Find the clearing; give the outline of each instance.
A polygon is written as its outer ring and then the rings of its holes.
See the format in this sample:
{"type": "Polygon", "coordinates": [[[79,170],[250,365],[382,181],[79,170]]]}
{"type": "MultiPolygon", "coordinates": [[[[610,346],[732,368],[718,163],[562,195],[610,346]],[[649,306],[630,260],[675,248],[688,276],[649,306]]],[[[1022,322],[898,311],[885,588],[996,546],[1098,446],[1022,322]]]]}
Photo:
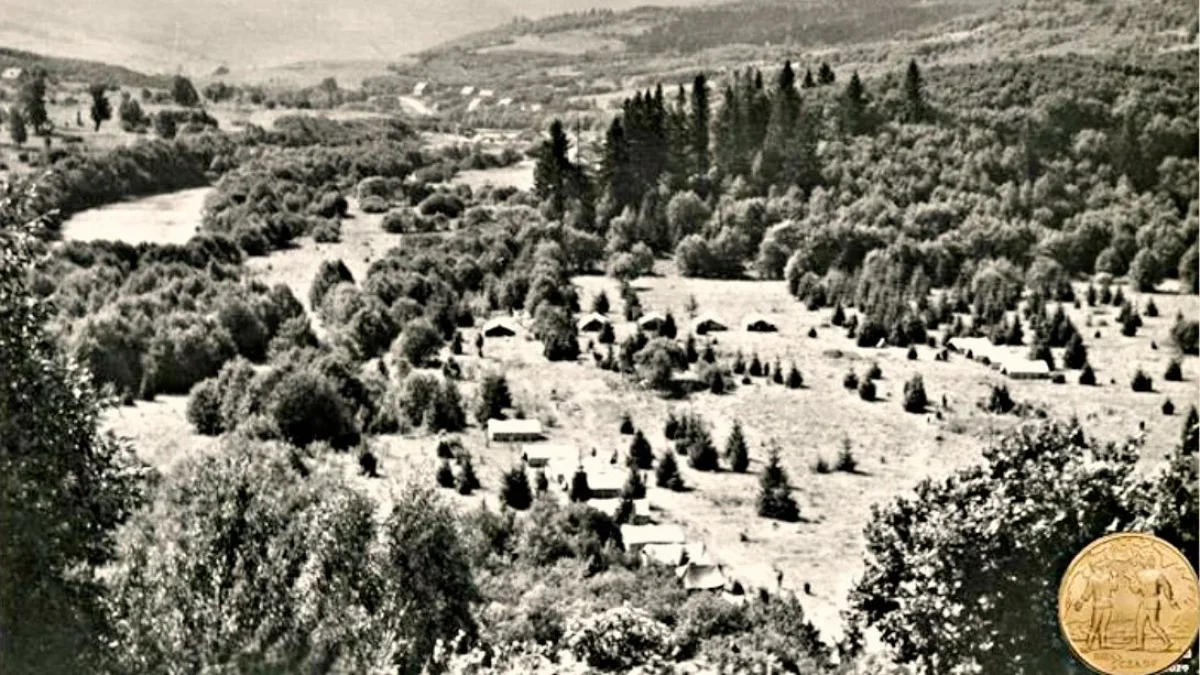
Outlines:
{"type": "Polygon", "coordinates": [[[196,234],[201,224],[205,200],[213,187],[200,187],[121,202],[87,210],[74,215],[63,223],[63,240],[93,241],[98,240],[118,240],[130,243],[183,244],[196,234]]]}

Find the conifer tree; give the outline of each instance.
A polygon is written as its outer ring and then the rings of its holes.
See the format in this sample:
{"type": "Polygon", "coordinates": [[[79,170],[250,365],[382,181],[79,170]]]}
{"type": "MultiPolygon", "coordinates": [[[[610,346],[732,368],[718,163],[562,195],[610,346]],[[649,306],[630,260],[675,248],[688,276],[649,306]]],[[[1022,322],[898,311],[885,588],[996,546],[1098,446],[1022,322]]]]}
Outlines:
{"type": "Polygon", "coordinates": [[[517,465],[504,474],[501,492],[501,498],[509,507],[518,510],[526,510],[532,505],[533,495],[524,465],[517,465]]]}
{"type": "Polygon", "coordinates": [[[811,89],[817,86],[812,73],[811,68],[806,68],[805,75],[801,87],[804,89],[811,89]]]}
{"type": "Polygon", "coordinates": [[[695,77],[691,94],[691,145],[694,171],[699,174],[707,174],[710,164],[709,134],[710,114],[709,91],[706,76],[701,73],[695,77]]]}
{"type": "Polygon", "coordinates": [[[630,466],[628,470],[628,475],[625,483],[622,489],[622,498],[633,500],[642,499],[646,497],[646,486],[642,477],[641,472],[636,466],[630,466]]]}
{"type": "Polygon", "coordinates": [[[561,218],[565,211],[568,192],[567,184],[572,166],[568,157],[569,143],[561,121],[555,118],[549,129],[550,138],[544,141],[539,149],[534,174],[534,192],[544,202],[549,204],[550,211],[552,218],[561,218]]]}
{"type": "Polygon", "coordinates": [[[632,441],[630,446],[629,457],[630,463],[640,469],[646,470],[651,468],[653,463],[653,452],[650,444],[641,430],[637,430],[632,441]]]}
{"type": "Polygon", "coordinates": [[[662,456],[659,460],[655,472],[656,486],[669,489],[673,491],[681,491],[684,485],[674,454],[668,450],[664,452],[662,456]]]}
{"type": "Polygon", "coordinates": [[[745,472],[749,464],[748,450],[747,445],[740,422],[735,420],[734,424],[726,443],[725,452],[725,457],[732,471],[740,473],[745,472]]]}
{"type": "Polygon", "coordinates": [[[588,482],[588,477],[586,472],[582,467],[578,467],[572,478],[569,494],[569,499],[574,502],[583,502],[591,499],[591,491],[588,482]]]}
{"type": "Polygon", "coordinates": [[[826,62],[822,62],[818,72],[817,80],[819,85],[826,85],[833,84],[836,80],[836,76],[832,68],[826,62]]]}
{"type": "Polygon", "coordinates": [[[851,135],[858,135],[866,132],[867,111],[865,91],[857,71],[855,71],[848,82],[842,98],[842,132],[851,135]]]}
{"type": "Polygon", "coordinates": [[[799,521],[799,509],[791,495],[787,474],[780,464],[778,446],[771,444],[768,455],[768,463],[764,468],[760,478],[760,489],[757,502],[758,514],[762,517],[791,522],[799,521]]]}
{"type": "Polygon", "coordinates": [[[464,454],[460,459],[460,471],[457,477],[456,484],[457,491],[463,495],[469,495],[475,490],[480,488],[480,483],[474,471],[473,464],[469,455],[464,454]]]}
{"type": "Polygon", "coordinates": [[[906,73],[904,88],[907,121],[914,123],[924,122],[927,117],[927,109],[924,97],[924,83],[919,67],[915,60],[910,60],[906,73]]]}

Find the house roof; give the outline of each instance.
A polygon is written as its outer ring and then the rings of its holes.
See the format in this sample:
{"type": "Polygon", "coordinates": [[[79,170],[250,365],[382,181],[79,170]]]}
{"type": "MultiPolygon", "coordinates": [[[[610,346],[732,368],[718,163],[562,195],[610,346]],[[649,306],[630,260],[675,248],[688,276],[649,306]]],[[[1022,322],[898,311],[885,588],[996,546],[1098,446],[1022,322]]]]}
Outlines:
{"type": "Polygon", "coordinates": [[[569,445],[540,443],[522,446],[523,454],[527,460],[543,460],[550,462],[557,460],[563,460],[577,463],[579,456],[579,449],[569,445]]]}
{"type": "Polygon", "coordinates": [[[706,313],[696,318],[693,324],[694,327],[700,327],[701,325],[705,325],[711,329],[715,328],[720,329],[726,329],[727,325],[720,319],[714,315],[706,313]]]}
{"type": "Polygon", "coordinates": [[[579,318],[577,325],[581,327],[597,322],[604,324],[609,324],[610,320],[605,316],[596,312],[592,312],[579,318]]]}
{"type": "Polygon", "coordinates": [[[745,317],[744,321],[744,325],[748,327],[754,325],[762,324],[774,327],[776,324],[765,316],[764,315],[755,313],[756,314],[751,314],[745,317]]]}
{"type": "Polygon", "coordinates": [[[1018,373],[1025,374],[1050,374],[1051,370],[1046,362],[1042,360],[1031,361],[1031,360],[1012,359],[1002,365],[1002,371],[1006,374],[1018,373]]]}
{"type": "Polygon", "coordinates": [[[720,566],[690,563],[677,568],[676,572],[683,582],[684,588],[688,590],[716,590],[724,587],[726,580],[720,566]]]}
{"type": "Polygon", "coordinates": [[[638,326],[644,326],[653,323],[665,321],[665,316],[657,311],[652,311],[644,314],[637,320],[638,326]]]}
{"type": "MultiPolygon", "coordinates": [[[[585,502],[588,506],[610,515],[616,513],[622,500],[618,498],[612,499],[592,499],[585,502]]],[[[644,499],[631,500],[634,507],[634,515],[644,517],[648,517],[650,513],[648,501],[644,499]]]]}
{"type": "Polygon", "coordinates": [[[487,421],[487,430],[490,435],[501,433],[527,435],[543,433],[543,427],[540,421],[536,419],[512,419],[500,420],[492,418],[487,421]]]}
{"type": "Polygon", "coordinates": [[[627,548],[632,545],[639,546],[649,544],[685,544],[686,536],[683,530],[679,525],[671,524],[658,524],[654,525],[621,525],[622,540],[627,548]]]}
{"type": "Polygon", "coordinates": [[[674,566],[685,564],[685,555],[688,563],[703,564],[716,564],[703,542],[689,542],[682,544],[675,543],[667,544],[648,544],[642,547],[642,555],[648,560],[662,564],[674,566]]]}
{"type": "Polygon", "coordinates": [[[511,318],[507,317],[495,317],[483,323],[482,330],[485,334],[497,328],[506,330],[514,334],[517,332],[517,327],[511,318]]]}
{"type": "Polygon", "coordinates": [[[460,93],[461,96],[469,96],[475,92],[475,87],[468,85],[461,88],[460,93]]]}

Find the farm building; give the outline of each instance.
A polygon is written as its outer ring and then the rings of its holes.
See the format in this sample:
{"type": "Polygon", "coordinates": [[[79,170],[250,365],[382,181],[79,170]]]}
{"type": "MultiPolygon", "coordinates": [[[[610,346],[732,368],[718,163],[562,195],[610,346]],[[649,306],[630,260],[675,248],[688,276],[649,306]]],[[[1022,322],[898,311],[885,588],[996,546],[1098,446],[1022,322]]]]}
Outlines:
{"type": "MultiPolygon", "coordinates": [[[[607,514],[612,515],[618,512],[622,500],[620,498],[602,499],[593,498],[586,502],[588,506],[607,514]]],[[[636,499],[631,502],[634,508],[633,513],[634,518],[640,519],[649,518],[650,514],[648,502],[646,499],[636,499]]]]}
{"type": "Polygon", "coordinates": [[[753,332],[773,332],[777,331],[777,326],[761,314],[753,314],[745,318],[744,322],[745,330],[753,332]]]}
{"type": "Polygon", "coordinates": [[[479,98],[489,98],[494,96],[494,90],[490,89],[481,89],[478,93],[479,98]]]}
{"type": "Polygon", "coordinates": [[[520,443],[537,441],[544,439],[544,430],[540,421],[533,419],[513,419],[507,420],[489,419],[487,425],[487,439],[489,444],[493,442],[502,443],[520,443]]]}
{"type": "Polygon", "coordinates": [[[690,542],[685,544],[647,544],[641,548],[641,557],[643,562],[669,565],[675,567],[689,563],[704,564],[716,564],[703,542],[690,542]]]}
{"type": "Polygon", "coordinates": [[[600,331],[606,325],[610,324],[610,321],[604,316],[598,313],[593,312],[580,318],[578,322],[578,330],[582,332],[593,332],[600,331]]]}
{"type": "Polygon", "coordinates": [[[717,318],[709,313],[696,319],[693,325],[693,331],[698,335],[704,335],[710,332],[723,331],[727,330],[727,326],[717,318]]]}
{"type": "Polygon", "coordinates": [[[11,81],[19,80],[23,73],[23,69],[19,67],[9,67],[0,72],[0,79],[11,81]]]}
{"type": "Polygon", "coordinates": [[[1047,379],[1051,377],[1051,371],[1048,364],[1044,361],[1040,360],[1033,361],[1027,360],[1013,359],[1003,364],[1000,369],[1003,374],[1012,379],[1047,379]]]}
{"type": "Polygon", "coordinates": [[[665,319],[663,314],[656,312],[648,312],[638,319],[637,324],[642,330],[656,332],[660,329],[665,319]]]}
{"type": "Polygon", "coordinates": [[[676,573],[683,583],[685,589],[689,591],[715,591],[722,590],[726,584],[726,578],[720,566],[715,564],[708,564],[688,563],[677,568],[676,573]]]}
{"type": "Polygon", "coordinates": [[[533,445],[526,445],[521,448],[521,455],[531,469],[541,469],[549,466],[551,462],[579,462],[579,449],[570,445],[555,445],[548,443],[538,443],[533,445]]]}
{"type": "Polygon", "coordinates": [[[652,544],[675,544],[682,545],[686,543],[686,536],[683,530],[679,525],[671,524],[659,524],[655,525],[621,525],[622,541],[626,551],[633,552],[640,552],[644,546],[652,544]]]}
{"type": "Polygon", "coordinates": [[[512,320],[505,317],[496,317],[485,322],[482,328],[482,334],[489,338],[500,337],[510,337],[516,335],[516,327],[512,320]]]}
{"type": "Polygon", "coordinates": [[[591,500],[619,500],[626,480],[625,474],[612,468],[598,471],[587,471],[589,488],[591,493],[591,500]]]}

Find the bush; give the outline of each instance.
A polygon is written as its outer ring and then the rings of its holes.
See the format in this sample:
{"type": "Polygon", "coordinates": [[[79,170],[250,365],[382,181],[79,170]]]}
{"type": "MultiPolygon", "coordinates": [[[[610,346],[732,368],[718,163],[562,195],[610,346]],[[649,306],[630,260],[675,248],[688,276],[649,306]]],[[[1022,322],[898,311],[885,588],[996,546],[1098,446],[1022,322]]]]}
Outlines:
{"type": "Polygon", "coordinates": [[[513,406],[513,401],[506,377],[502,374],[490,373],[484,376],[479,386],[478,400],[475,412],[476,419],[481,425],[485,425],[489,419],[504,419],[504,410],[513,406]]]}
{"type": "Polygon", "coordinates": [[[871,380],[875,380],[882,379],[883,376],[881,368],[877,362],[873,362],[866,373],[866,379],[871,380]]]}
{"type": "Polygon", "coordinates": [[[630,500],[642,499],[646,497],[646,487],[641,472],[638,467],[630,465],[628,469],[627,479],[622,489],[622,498],[630,500]]]}
{"type": "Polygon", "coordinates": [[[1016,406],[1006,385],[1001,384],[992,386],[987,403],[985,405],[985,410],[992,413],[1005,414],[1011,411],[1016,406]]]}
{"type": "Polygon", "coordinates": [[[674,454],[667,449],[659,460],[655,472],[656,485],[661,488],[665,488],[675,491],[683,491],[684,485],[674,454]]]}
{"type": "Polygon", "coordinates": [[[868,402],[874,401],[876,397],[876,387],[873,380],[869,379],[863,379],[858,386],[858,392],[861,399],[868,402]]]}
{"type": "Polygon", "coordinates": [[[1162,408],[1162,414],[1168,417],[1175,414],[1175,404],[1171,402],[1171,399],[1166,399],[1168,400],[1163,401],[1162,408]]]}
{"type": "Polygon", "coordinates": [[[501,500],[511,508],[518,510],[526,510],[533,504],[533,497],[525,468],[517,465],[504,474],[501,490],[501,500]]]}
{"type": "Polygon", "coordinates": [[[441,335],[428,319],[422,318],[415,319],[405,325],[398,340],[398,355],[415,367],[421,367],[435,357],[440,350],[443,344],[441,335]]]}
{"type": "Polygon", "coordinates": [[[1078,380],[1080,385],[1093,386],[1096,384],[1096,376],[1090,364],[1085,363],[1082,369],[1078,380]]]}
{"type": "Polygon", "coordinates": [[[843,376],[843,387],[848,390],[852,391],[858,389],[859,385],[859,380],[857,375],[852,368],[843,376]]]}
{"type": "Polygon", "coordinates": [[[827,460],[823,456],[818,456],[817,460],[813,464],[811,468],[814,473],[821,474],[828,474],[832,472],[832,470],[827,460]]]}
{"type": "Polygon", "coordinates": [[[631,443],[629,453],[629,459],[632,464],[638,468],[646,471],[652,467],[654,458],[651,446],[641,430],[637,430],[631,443]]]}
{"type": "Polygon", "coordinates": [[[903,405],[906,412],[913,413],[920,413],[924,412],[928,403],[922,377],[918,373],[905,383],[903,405]]]}
{"type": "Polygon", "coordinates": [[[459,390],[453,380],[444,380],[433,401],[430,419],[431,430],[453,432],[460,431],[466,427],[467,419],[459,390]]]}
{"type": "Polygon", "coordinates": [[[632,420],[628,412],[623,412],[621,416],[619,430],[621,435],[633,435],[635,431],[635,428],[632,420]]]}
{"type": "Polygon", "coordinates": [[[359,207],[364,213],[371,214],[386,213],[389,209],[388,201],[381,197],[377,196],[369,196],[360,200],[359,207]]]}
{"type": "Polygon", "coordinates": [[[322,307],[326,296],[331,289],[340,284],[344,283],[353,284],[354,280],[353,275],[341,260],[323,261],[319,267],[311,286],[309,294],[310,307],[315,311],[322,307]]]}
{"type": "Polygon", "coordinates": [[[835,466],[835,470],[848,473],[856,473],[858,465],[857,461],[852,452],[850,439],[843,439],[843,446],[839,452],[835,466]]]}
{"type": "Polygon", "coordinates": [[[800,372],[794,364],[790,368],[786,380],[786,386],[791,389],[800,389],[803,385],[803,378],[800,372]]]}
{"type": "Polygon", "coordinates": [[[1193,355],[1200,353],[1200,322],[1193,320],[1185,320],[1182,314],[1178,314],[1171,331],[1171,339],[1177,350],[1184,354],[1193,355]]]}
{"type": "Polygon", "coordinates": [[[1069,369],[1078,369],[1083,367],[1087,362],[1087,350],[1079,333],[1072,333],[1072,337],[1068,340],[1063,357],[1063,366],[1069,369]]]}
{"type": "Polygon", "coordinates": [[[359,455],[358,459],[361,473],[365,476],[372,478],[378,478],[378,457],[370,449],[364,449],[359,455]]]}
{"type": "Polygon", "coordinates": [[[591,492],[586,471],[580,466],[573,474],[569,490],[569,499],[573,502],[585,502],[591,498],[591,492]]]}
{"type": "Polygon", "coordinates": [[[438,441],[436,448],[436,456],[443,459],[454,459],[463,453],[463,446],[461,440],[457,438],[443,438],[438,441]]]}
{"type": "Polygon", "coordinates": [[[188,420],[199,434],[213,436],[218,435],[224,430],[223,421],[221,413],[222,397],[215,378],[210,378],[198,383],[193,387],[190,393],[186,415],[188,420]]]}
{"type": "Polygon", "coordinates": [[[450,460],[444,458],[442,465],[438,466],[438,485],[441,488],[454,488],[454,468],[450,468],[450,460]]]}
{"type": "Polygon", "coordinates": [[[906,352],[906,356],[907,360],[918,360],[918,353],[915,346],[910,346],[906,352]]]}
{"type": "Polygon", "coordinates": [[[602,290],[593,298],[592,307],[592,311],[598,314],[605,315],[611,310],[609,298],[606,293],[602,290]]]}
{"type": "Polygon", "coordinates": [[[759,377],[763,376],[763,366],[757,355],[753,353],[748,372],[751,377],[759,377]]]}
{"type": "Polygon", "coordinates": [[[772,381],[776,384],[784,384],[784,377],[781,366],[777,360],[772,369],[772,373],[771,377],[772,381]]]}
{"type": "Polygon", "coordinates": [[[1164,374],[1164,380],[1177,382],[1183,380],[1181,362],[1178,358],[1172,358],[1170,361],[1164,374]]]}
{"type": "Polygon", "coordinates": [[[433,216],[439,214],[451,219],[459,218],[465,207],[463,201],[453,194],[445,193],[435,193],[422,200],[418,207],[421,214],[427,216],[433,216]]]}
{"type": "Polygon", "coordinates": [[[581,619],[574,619],[568,626],[563,641],[573,655],[590,666],[605,671],[628,671],[639,665],[664,659],[672,652],[673,646],[670,631],[665,625],[655,620],[643,610],[624,605],[603,611],[581,619]]]}
{"type": "Polygon", "coordinates": [[[335,448],[344,449],[353,446],[357,440],[355,425],[348,406],[329,379],[324,376],[302,370],[284,375],[271,393],[268,409],[283,438],[296,446],[305,447],[316,441],[329,441],[335,448]]]}
{"type": "Polygon", "coordinates": [[[455,486],[459,494],[466,495],[470,495],[474,490],[479,489],[481,485],[474,470],[472,461],[469,455],[464,454],[459,459],[460,469],[456,479],[455,486]]]}
{"type": "Polygon", "coordinates": [[[1133,377],[1131,383],[1131,389],[1135,392],[1144,393],[1153,391],[1153,383],[1152,378],[1139,368],[1133,377]]]}
{"type": "Polygon", "coordinates": [[[538,469],[535,473],[535,486],[538,493],[545,493],[549,488],[549,481],[544,470],[538,469]]]}

